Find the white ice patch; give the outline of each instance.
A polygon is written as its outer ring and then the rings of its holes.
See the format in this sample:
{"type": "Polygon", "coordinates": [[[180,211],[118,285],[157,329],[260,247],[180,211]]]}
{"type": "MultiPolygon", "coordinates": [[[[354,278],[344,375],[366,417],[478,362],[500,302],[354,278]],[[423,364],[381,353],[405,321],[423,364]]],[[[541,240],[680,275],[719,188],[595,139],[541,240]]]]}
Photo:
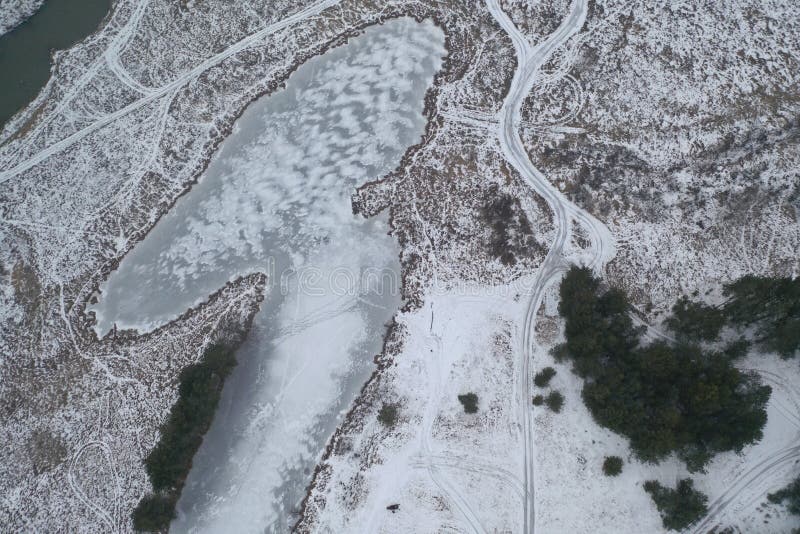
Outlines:
{"type": "Polygon", "coordinates": [[[367,220],[352,214],[350,197],[358,185],[387,174],[398,164],[405,148],[418,141],[424,129],[423,99],[445,52],[443,33],[432,24],[403,19],[370,29],[347,44],[305,64],[288,80],[286,90],[253,103],[244,113],[198,183],[127,256],[104,287],[96,309],[100,334],[116,326],[146,330],[172,319],[235,276],[258,270],[270,275],[271,288],[244,346],[236,353],[239,364],[227,382],[216,418],[193,462],[171,531],[287,532],[328,439],[374,366],[371,358],[380,351],[385,325],[399,306],[399,247],[387,233],[386,217],[367,220]]]}
{"type": "Polygon", "coordinates": [[[421,25],[406,20],[390,23],[307,63],[290,78],[284,91],[253,103],[238,122],[233,134],[226,140],[197,186],[176,205],[125,259],[102,288],[100,301],[95,308],[98,334],[105,334],[115,323],[121,328],[152,329],[196,304],[233,277],[256,270],[270,271],[276,256],[304,254],[320,244],[348,234],[367,223],[353,216],[349,199],[356,186],[389,172],[398,162],[403,150],[418,140],[425,123],[421,112],[422,98],[444,54],[441,33],[430,24],[421,25]]]}

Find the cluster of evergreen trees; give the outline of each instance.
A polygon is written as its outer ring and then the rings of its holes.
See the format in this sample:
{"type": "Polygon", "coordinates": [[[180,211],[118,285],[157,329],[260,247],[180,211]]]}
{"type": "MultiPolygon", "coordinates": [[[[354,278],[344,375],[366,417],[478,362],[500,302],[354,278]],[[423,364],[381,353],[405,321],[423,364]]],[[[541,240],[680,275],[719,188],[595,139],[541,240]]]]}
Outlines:
{"type": "Polygon", "coordinates": [[[723,327],[730,326],[740,330],[751,329],[754,333],[754,340],[764,351],[776,353],[785,358],[795,357],[800,350],[800,278],[766,278],[749,275],[724,286],[725,304],[718,308],[691,301],[685,297],[679,300],[673,308],[673,314],[665,324],[682,339],[692,341],[714,341],[723,327]]]}
{"type": "MultiPolygon", "coordinates": [[[[684,460],[690,470],[700,470],[717,451],[737,450],[761,438],[770,388],[759,383],[755,376],[737,370],[731,363],[746,354],[751,342],[743,337],[718,351],[705,348],[717,340],[723,328],[730,327],[746,333],[764,351],[776,353],[785,358],[796,357],[800,352],[800,278],[765,278],[748,275],[724,287],[725,303],[719,308],[681,298],[664,324],[675,334],[675,343],[658,342],[643,347],[640,330],[634,328],[628,313],[630,307],[625,293],[617,289],[602,290],[599,282],[588,269],[572,268],[562,283],[560,313],[566,320],[566,343],[553,350],[556,358],[570,358],[578,375],[586,379],[582,397],[599,423],[630,438],[632,449],[644,461],[657,461],[673,451],[684,460]]],[[[691,487],[691,480],[685,479],[674,491],[649,481],[644,488],[652,495],[668,528],[683,528],[705,512],[705,497],[691,487]]],[[[789,512],[800,515],[800,481],[799,477],[787,487],[768,496],[772,503],[786,503],[789,512]]]]}
{"type": "Polygon", "coordinates": [[[566,321],[566,342],[553,351],[557,358],[571,360],[576,373],[585,379],[582,395],[585,403],[599,424],[628,437],[635,454],[644,461],[658,461],[675,451],[691,471],[701,470],[714,454],[721,451],[740,450],[745,445],[759,440],[767,417],[765,409],[771,390],[760,383],[755,375],[740,371],[733,366],[730,352],[706,350],[692,340],[714,338],[719,331],[716,319],[707,325],[686,316],[696,313],[686,302],[686,313],[679,313],[675,324],[685,324],[692,328],[677,327],[687,334],[674,343],[658,342],[643,346],[641,338],[643,331],[633,326],[629,312],[631,308],[625,291],[613,288],[602,290],[598,279],[586,268],[572,267],[561,284],[559,311],[566,321]]]}
{"type": "MultiPolygon", "coordinates": [[[[800,278],[763,278],[752,276],[746,276],[724,287],[724,293],[728,300],[723,309],[726,317],[732,324],[742,328],[751,327],[754,332],[755,340],[764,350],[777,353],[785,358],[796,357],[800,351],[800,278]]],[[[784,488],[768,495],[768,501],[777,504],[784,503],[791,514],[800,515],[800,477],[784,488]]]]}
{"type": "Polygon", "coordinates": [[[764,278],[752,276],[746,276],[724,287],[724,293],[728,300],[723,309],[725,317],[734,325],[741,327],[754,327],[756,340],[765,350],[776,353],[786,358],[795,357],[800,350],[800,278],[764,278]]]}
{"type": "Polygon", "coordinates": [[[145,496],[133,512],[134,528],[139,531],[165,531],[175,516],[175,507],[192,464],[192,460],[213,420],[225,379],[237,363],[232,349],[219,345],[213,345],[206,350],[200,362],[186,367],[180,374],[179,397],[168,418],[161,428],[161,439],[145,460],[145,466],[155,493],[145,496]]]}
{"type": "Polygon", "coordinates": [[[665,322],[666,326],[677,335],[679,339],[691,342],[712,341],[717,338],[726,321],[725,316],[722,310],[696,302],[691,301],[686,297],[682,297],[673,307],[672,314],[665,322]]]}
{"type": "Polygon", "coordinates": [[[653,480],[645,482],[644,487],[645,491],[649,493],[660,513],[664,526],[669,529],[676,530],[682,530],[707,513],[707,497],[702,493],[694,489],[692,479],[683,479],[678,482],[676,489],[668,488],[653,480]]]}

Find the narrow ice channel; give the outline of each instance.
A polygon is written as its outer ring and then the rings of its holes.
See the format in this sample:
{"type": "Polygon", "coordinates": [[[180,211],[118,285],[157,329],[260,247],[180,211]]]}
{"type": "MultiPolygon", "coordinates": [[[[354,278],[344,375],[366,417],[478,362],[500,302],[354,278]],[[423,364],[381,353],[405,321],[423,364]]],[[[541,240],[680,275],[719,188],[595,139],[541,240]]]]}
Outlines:
{"type": "Polygon", "coordinates": [[[240,363],[227,382],[217,416],[195,460],[171,532],[285,532],[291,523],[324,445],[374,366],[371,359],[380,349],[386,324],[400,304],[398,250],[384,218],[365,220],[352,214],[350,196],[356,186],[393,170],[406,148],[419,140],[424,128],[423,99],[444,54],[444,35],[432,24],[401,18],[371,29],[306,64],[288,79],[286,90],[254,102],[241,117],[200,180],[125,259],[103,288],[95,308],[100,335],[114,326],[147,331],[175,317],[236,276],[258,270],[271,275],[272,288],[238,357],[240,363]]]}

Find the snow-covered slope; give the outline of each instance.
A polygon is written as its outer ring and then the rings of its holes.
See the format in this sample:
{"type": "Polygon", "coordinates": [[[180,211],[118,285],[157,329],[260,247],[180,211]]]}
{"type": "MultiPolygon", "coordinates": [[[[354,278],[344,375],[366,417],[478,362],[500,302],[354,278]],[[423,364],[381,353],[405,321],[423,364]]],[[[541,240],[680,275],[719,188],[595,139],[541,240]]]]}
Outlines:
{"type": "Polygon", "coordinates": [[[10,31],[17,26],[21,24],[36,12],[45,0],[0,0],[0,36],[10,31]]]}

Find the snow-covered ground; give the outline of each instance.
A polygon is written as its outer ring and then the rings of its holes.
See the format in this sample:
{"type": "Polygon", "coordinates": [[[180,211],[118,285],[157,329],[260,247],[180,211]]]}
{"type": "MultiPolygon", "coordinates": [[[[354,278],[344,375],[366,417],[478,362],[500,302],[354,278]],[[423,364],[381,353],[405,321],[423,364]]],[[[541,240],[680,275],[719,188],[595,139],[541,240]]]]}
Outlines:
{"type": "MultiPolygon", "coordinates": [[[[797,241],[796,4],[747,0],[700,6],[691,2],[508,0],[483,2],[391,0],[270,0],[232,3],[118,0],[105,26],[78,46],[56,55],[53,78],[40,96],[0,132],[0,363],[3,448],[1,522],[17,530],[129,531],[129,512],[149,486],[141,465],[175,396],[175,377],[212,340],[247,327],[263,294],[272,322],[257,323],[245,355],[263,335],[275,341],[268,364],[243,368],[259,407],[226,393],[225,405],[245,419],[214,429],[197,465],[219,465],[217,453],[234,459],[208,478],[195,470],[177,528],[212,525],[233,513],[244,529],[287,518],[305,482],[312,480],[299,531],[540,531],[659,532],[661,523],[640,482],[651,477],[670,483],[684,474],[675,461],[649,467],[630,460],[625,441],[595,426],[579,400],[580,382],[561,365],[552,384],[567,396],[560,415],[530,406],[530,374],[551,362],[546,351],[560,336],[553,291],[567,260],[590,264],[630,289],[639,303],[664,310],[684,291],[711,288],[742,272],[797,273],[797,241]],[[425,134],[400,158],[400,151],[417,138],[401,139],[379,119],[354,135],[288,114],[273,115],[259,143],[238,143],[249,116],[230,134],[236,118],[260,95],[275,93],[295,68],[367,27],[406,15],[434,21],[444,34],[447,53],[424,101],[425,134]],[[317,263],[328,273],[337,257],[353,271],[365,261],[345,234],[362,226],[360,245],[385,259],[392,248],[371,240],[386,219],[352,219],[346,190],[381,175],[354,193],[352,207],[362,216],[384,213],[398,242],[406,304],[397,316],[374,374],[348,411],[341,391],[357,388],[348,358],[379,324],[367,325],[349,300],[305,299],[298,293],[279,303],[271,281],[258,276],[229,281],[268,262],[282,232],[305,253],[283,256],[285,265],[317,263]],[[526,247],[505,263],[495,257],[496,234],[485,213],[497,198],[506,198],[526,247]],[[85,309],[117,265],[97,305],[101,332],[115,322],[149,333],[116,331],[98,340],[85,309]],[[295,235],[266,213],[315,214],[326,217],[295,235]],[[609,452],[628,458],[621,478],[603,478],[598,461],[609,452]],[[382,402],[398,402],[401,421],[390,431],[374,419],[382,402]],[[470,390],[481,396],[479,415],[465,415],[455,397],[470,390]],[[234,171],[208,162],[226,137],[219,153],[237,154],[234,171]],[[394,156],[367,172],[360,166],[395,142],[394,156]],[[317,342],[335,369],[311,365],[310,342],[317,342]],[[317,469],[310,469],[335,420],[341,421],[317,469]],[[327,425],[317,428],[306,410],[321,412],[333,402],[327,425]],[[290,182],[307,173],[312,204],[290,182]],[[294,379],[318,394],[318,405],[291,388],[294,379]],[[348,151],[340,166],[325,160],[336,150],[348,151]],[[298,376],[289,368],[298,353],[305,366],[298,376]],[[299,426],[283,425],[273,414],[293,416],[299,426]],[[264,183],[267,170],[287,180],[264,183]],[[276,147],[291,158],[269,158],[276,147]]],[[[696,482],[711,497],[711,517],[695,529],[730,526],[748,531],[784,532],[793,520],[781,508],[760,506],[765,494],[796,474],[796,365],[755,354],[746,362],[774,385],[765,439],[740,455],[720,455],[696,482]]],[[[406,91],[417,58],[440,54],[440,32],[428,24],[376,45],[390,61],[372,63],[372,54],[305,103],[319,111],[334,101],[350,102],[328,122],[358,127],[375,107],[402,122],[404,115],[383,95],[406,91]]]]}
{"type": "MultiPolygon", "coordinates": [[[[488,298],[462,302],[460,293],[424,292],[421,309],[401,318],[400,348],[391,353],[392,366],[373,384],[368,396],[373,413],[361,406],[353,415],[365,422],[350,424],[334,443],[334,450],[342,443],[343,452],[329,456],[311,498],[302,531],[348,531],[367,525],[370,531],[497,531],[663,532],[658,512],[640,486],[653,477],[671,485],[687,472],[675,460],[646,466],[630,458],[625,440],[597,426],[580,401],[581,382],[564,368],[553,385],[565,390],[569,407],[560,415],[533,409],[531,376],[537,367],[552,364],[547,352],[556,340],[559,323],[553,318],[539,325],[539,305],[565,263],[563,252],[600,270],[614,255],[614,238],[606,226],[554,189],[528,158],[516,129],[529,126],[518,116],[522,100],[536,83],[555,84],[562,80],[575,88],[570,97],[580,100],[581,88],[568,73],[574,60],[574,44],[561,53],[559,68],[547,73],[538,72],[548,56],[581,28],[588,5],[573,1],[570,11],[550,37],[533,46],[497,3],[489,1],[489,9],[512,38],[518,57],[518,68],[499,118],[470,112],[468,120],[490,124],[497,120],[500,144],[505,155],[555,213],[556,238],[515,315],[507,299],[499,306],[492,300],[498,286],[482,287],[488,298]],[[499,330],[503,320],[472,319],[472,306],[485,313],[492,312],[519,329],[513,368],[504,378],[488,357],[478,360],[469,353],[499,330]],[[472,390],[488,400],[481,416],[458,415],[457,394],[472,390]],[[386,430],[373,417],[382,402],[396,402],[401,408],[401,421],[396,429],[386,430]],[[613,453],[629,458],[626,474],[618,480],[601,476],[602,458],[613,453]],[[505,478],[510,487],[518,486],[523,512],[516,516],[495,498],[513,493],[489,480],[505,478]],[[506,393],[504,409],[494,405],[498,389],[506,393]],[[550,332],[550,342],[538,341],[534,331],[550,332]],[[486,418],[503,428],[495,433],[484,426],[486,418]],[[482,381],[471,380],[463,368],[475,369],[482,381]],[[413,466],[424,467],[427,477],[412,472],[413,466]],[[505,425],[518,423],[509,437],[505,425]],[[385,510],[391,504],[401,505],[395,513],[385,510]],[[446,328],[436,329],[444,314],[446,328]],[[520,478],[508,481],[508,472],[520,478]],[[577,257],[572,243],[579,243],[577,257]]],[[[711,513],[696,529],[730,526],[787,533],[797,519],[763,505],[766,493],[782,486],[793,477],[791,466],[798,460],[795,394],[786,386],[799,378],[798,370],[774,359],[774,355],[757,355],[766,381],[774,380],[778,365],[791,377],[775,390],[769,408],[770,422],[763,441],[739,454],[720,455],[697,483],[711,498],[711,513]]],[[[583,131],[568,126],[580,113],[580,103],[559,116],[559,136],[583,131]]],[[[550,316],[556,308],[551,293],[550,316]]]]}
{"type": "Polygon", "coordinates": [[[518,406],[515,375],[519,372],[515,355],[520,348],[518,329],[528,304],[509,288],[504,292],[473,286],[467,286],[440,294],[426,294],[424,307],[397,317],[403,345],[375,387],[376,403],[398,403],[399,424],[387,430],[371,415],[357,435],[343,436],[341,451],[329,460],[333,476],[316,490],[330,493],[323,508],[315,509],[314,530],[329,532],[352,532],[520,531],[524,500],[522,438],[517,421],[518,406]],[[481,401],[478,415],[465,415],[456,395],[475,391],[481,401]],[[398,513],[388,512],[386,506],[400,504],[398,513]]]}
{"type": "Polygon", "coordinates": [[[664,312],[681,292],[705,291],[747,273],[794,275],[800,273],[797,170],[800,159],[797,136],[800,109],[799,74],[800,43],[792,37],[800,31],[800,10],[796,2],[746,0],[703,5],[690,1],[661,3],[594,1],[585,27],[545,66],[545,75],[529,96],[522,116],[547,118],[548,130],[523,127],[523,138],[532,158],[553,184],[608,225],[619,244],[617,256],[607,273],[613,280],[629,288],[643,306],[650,303],[657,312],[664,312]]]}
{"type": "Polygon", "coordinates": [[[392,355],[392,363],[374,388],[371,414],[356,431],[341,435],[335,446],[341,450],[325,463],[331,471],[317,490],[325,497],[325,506],[314,510],[313,531],[332,532],[368,531],[373,532],[523,532],[524,466],[518,397],[559,390],[567,397],[562,411],[557,414],[544,407],[525,406],[533,417],[535,531],[545,533],[576,532],[622,533],[664,532],[657,510],[641,485],[652,478],[673,487],[677,480],[691,475],[698,489],[709,495],[711,518],[687,531],[699,533],[730,524],[748,532],[791,532],[797,520],[779,507],[764,505],[766,495],[793,479],[800,435],[800,392],[796,386],[800,376],[795,362],[755,353],[740,365],[748,370],[756,367],[765,381],[773,387],[764,439],[741,452],[718,455],[704,474],[690,475],[676,458],[654,465],[641,463],[632,456],[626,439],[596,425],[580,397],[582,380],[570,372],[568,365],[555,364],[547,350],[561,339],[554,291],[547,295],[538,313],[535,337],[540,349],[533,353],[532,369],[554,366],[558,371],[548,388],[518,391],[522,330],[533,280],[506,287],[466,287],[425,295],[423,308],[399,316],[401,349],[392,355]],[[399,425],[388,431],[374,417],[382,402],[399,403],[399,425]],[[620,477],[605,477],[602,472],[603,458],[609,455],[619,455],[626,461],[620,477]],[[479,414],[465,414],[456,396],[471,391],[479,395],[479,414]],[[396,514],[385,509],[391,504],[401,504],[396,514]]]}

